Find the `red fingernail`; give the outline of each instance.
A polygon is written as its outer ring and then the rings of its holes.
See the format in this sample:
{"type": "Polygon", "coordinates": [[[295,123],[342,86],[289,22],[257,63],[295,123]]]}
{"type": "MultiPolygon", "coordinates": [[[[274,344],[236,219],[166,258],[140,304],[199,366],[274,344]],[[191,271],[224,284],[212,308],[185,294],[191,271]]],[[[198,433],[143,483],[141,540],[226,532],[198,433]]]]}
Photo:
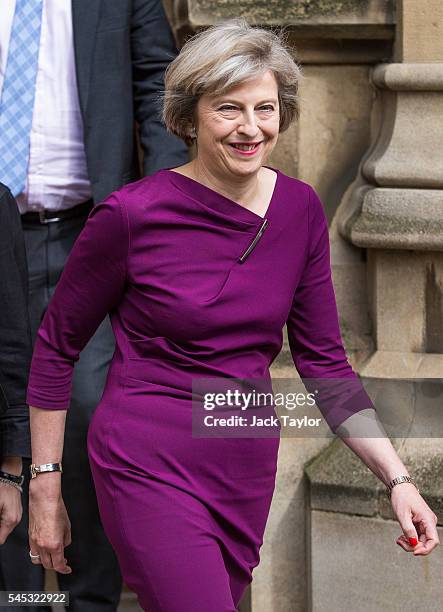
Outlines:
{"type": "Polygon", "coordinates": [[[417,544],[418,543],[416,538],[412,537],[409,537],[409,542],[411,546],[415,547],[417,544]]]}

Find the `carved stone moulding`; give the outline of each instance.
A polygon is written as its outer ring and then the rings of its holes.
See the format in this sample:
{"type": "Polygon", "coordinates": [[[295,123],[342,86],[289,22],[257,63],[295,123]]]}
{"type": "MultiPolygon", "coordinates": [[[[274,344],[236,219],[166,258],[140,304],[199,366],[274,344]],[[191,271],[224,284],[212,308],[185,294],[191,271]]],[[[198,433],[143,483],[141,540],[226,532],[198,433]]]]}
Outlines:
{"type": "Polygon", "coordinates": [[[356,246],[371,248],[434,250],[443,251],[443,155],[441,155],[443,139],[443,64],[394,64],[379,65],[373,71],[372,80],[381,93],[381,127],[376,142],[361,167],[361,175],[368,183],[351,195],[353,214],[345,222],[340,224],[341,233],[356,246]]]}
{"type": "Polygon", "coordinates": [[[443,190],[430,190],[390,188],[373,188],[366,191],[363,196],[360,214],[349,230],[349,236],[352,243],[357,246],[367,248],[382,248],[443,251],[443,190]]]}
{"type": "Polygon", "coordinates": [[[296,49],[297,59],[303,63],[349,64],[356,63],[368,63],[372,64],[390,60],[392,56],[392,46],[396,21],[395,0],[200,0],[163,0],[168,3],[178,41],[180,45],[194,32],[226,19],[243,16],[250,24],[272,28],[284,28],[290,42],[296,49]]]}
{"type": "Polygon", "coordinates": [[[395,0],[389,0],[273,0],[175,0],[175,4],[186,5],[190,24],[194,27],[205,27],[219,20],[238,16],[242,16],[252,23],[263,25],[280,25],[299,27],[343,28],[364,34],[366,28],[368,33],[377,32],[376,36],[380,38],[392,36],[392,26],[395,20],[395,0]]]}

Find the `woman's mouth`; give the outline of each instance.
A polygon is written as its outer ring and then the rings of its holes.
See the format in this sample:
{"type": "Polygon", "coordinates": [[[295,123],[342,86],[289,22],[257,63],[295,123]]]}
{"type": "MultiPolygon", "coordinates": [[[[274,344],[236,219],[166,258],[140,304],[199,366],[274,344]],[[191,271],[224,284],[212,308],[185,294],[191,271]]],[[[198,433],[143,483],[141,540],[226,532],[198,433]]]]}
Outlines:
{"type": "Polygon", "coordinates": [[[251,156],[255,154],[258,150],[260,148],[261,142],[256,142],[254,143],[229,143],[229,146],[235,151],[241,155],[247,156],[251,156]]]}

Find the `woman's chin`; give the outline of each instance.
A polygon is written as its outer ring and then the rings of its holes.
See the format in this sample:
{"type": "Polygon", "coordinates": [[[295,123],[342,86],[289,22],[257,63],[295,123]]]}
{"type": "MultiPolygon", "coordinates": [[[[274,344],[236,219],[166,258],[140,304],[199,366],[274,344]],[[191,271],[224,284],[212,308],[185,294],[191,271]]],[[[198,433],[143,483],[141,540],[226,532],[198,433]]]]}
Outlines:
{"type": "Polygon", "coordinates": [[[251,159],[243,161],[241,160],[240,162],[236,161],[230,164],[229,167],[232,173],[239,176],[244,176],[253,175],[261,168],[263,160],[262,158],[258,159],[258,158],[253,160],[251,159]]]}

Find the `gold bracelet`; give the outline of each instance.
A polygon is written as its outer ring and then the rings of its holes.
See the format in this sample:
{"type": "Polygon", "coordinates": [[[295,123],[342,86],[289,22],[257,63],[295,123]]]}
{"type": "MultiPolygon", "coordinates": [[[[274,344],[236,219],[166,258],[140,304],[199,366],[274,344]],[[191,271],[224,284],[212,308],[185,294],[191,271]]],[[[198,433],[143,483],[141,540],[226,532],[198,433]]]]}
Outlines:
{"type": "Polygon", "coordinates": [[[411,476],[401,475],[391,480],[386,487],[388,496],[391,497],[391,494],[393,487],[404,482],[413,484],[416,488],[419,493],[419,489],[414,480],[411,476]]]}
{"type": "Polygon", "coordinates": [[[52,472],[57,471],[63,473],[61,461],[57,463],[50,463],[38,465],[34,464],[30,464],[30,469],[31,479],[36,478],[39,474],[48,472],[52,472]]]}

